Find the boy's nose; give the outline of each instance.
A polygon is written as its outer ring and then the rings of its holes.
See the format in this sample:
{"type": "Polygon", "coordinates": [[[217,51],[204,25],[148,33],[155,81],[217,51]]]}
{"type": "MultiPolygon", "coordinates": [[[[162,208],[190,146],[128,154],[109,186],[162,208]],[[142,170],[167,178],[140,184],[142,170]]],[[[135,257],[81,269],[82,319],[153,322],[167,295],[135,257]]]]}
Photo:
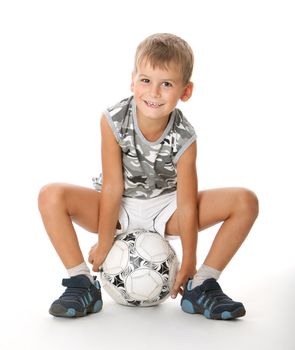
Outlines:
{"type": "Polygon", "coordinates": [[[160,90],[158,86],[155,85],[151,87],[151,92],[150,90],[151,97],[160,97],[160,90]]]}

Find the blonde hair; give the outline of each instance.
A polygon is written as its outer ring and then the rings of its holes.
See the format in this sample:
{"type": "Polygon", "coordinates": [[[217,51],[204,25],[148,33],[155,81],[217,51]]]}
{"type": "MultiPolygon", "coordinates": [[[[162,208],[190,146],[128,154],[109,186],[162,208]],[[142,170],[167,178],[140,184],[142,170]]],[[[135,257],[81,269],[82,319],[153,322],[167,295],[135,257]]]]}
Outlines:
{"type": "Polygon", "coordinates": [[[138,66],[144,61],[148,61],[153,68],[167,69],[170,63],[178,65],[181,71],[184,85],[188,84],[192,75],[194,60],[193,51],[187,42],[181,38],[175,35],[167,33],[158,33],[150,36],[145,39],[138,45],[135,56],[135,73],[138,66]]]}

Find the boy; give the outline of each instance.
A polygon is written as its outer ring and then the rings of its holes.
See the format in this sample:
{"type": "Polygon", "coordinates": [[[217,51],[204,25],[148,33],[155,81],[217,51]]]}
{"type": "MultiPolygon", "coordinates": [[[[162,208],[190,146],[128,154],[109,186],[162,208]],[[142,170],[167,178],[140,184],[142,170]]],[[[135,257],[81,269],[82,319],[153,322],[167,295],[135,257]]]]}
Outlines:
{"type": "Polygon", "coordinates": [[[193,93],[193,84],[190,80],[193,68],[193,53],[189,45],[182,39],[173,34],[154,34],[144,40],[137,48],[131,86],[133,95],[108,109],[101,118],[102,156],[103,181],[98,186],[99,191],[66,184],[50,184],[41,189],[39,197],[39,207],[45,227],[53,245],[67,270],[70,278],[62,281],[67,288],[65,293],[51,305],[49,312],[55,316],[74,317],[100,311],[102,305],[100,285],[92,276],[82,254],[72,222],[76,223],[91,232],[99,233],[99,241],[90,251],[88,260],[93,266],[93,271],[98,271],[111,248],[115,233],[141,228],[153,230],[167,236],[180,235],[183,251],[181,265],[171,295],[175,299],[178,293],[182,294],[181,306],[183,311],[191,313],[200,313],[211,319],[231,319],[243,316],[245,312],[243,304],[232,300],[224,294],[217,281],[222,271],[236,252],[248,234],[258,214],[258,202],[254,192],[241,188],[216,189],[198,192],[196,161],[197,148],[194,128],[176,107],[179,100],[187,102],[193,93]],[[218,223],[222,223],[203,265],[196,273],[196,249],[198,232],[218,223]]]}

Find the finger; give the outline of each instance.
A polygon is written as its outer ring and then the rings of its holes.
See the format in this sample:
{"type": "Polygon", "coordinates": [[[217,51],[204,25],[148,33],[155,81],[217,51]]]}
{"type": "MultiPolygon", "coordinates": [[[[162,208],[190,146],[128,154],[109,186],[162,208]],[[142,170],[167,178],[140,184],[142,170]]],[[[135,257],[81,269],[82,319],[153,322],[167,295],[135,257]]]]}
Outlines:
{"type": "Polygon", "coordinates": [[[178,291],[179,293],[180,284],[176,281],[172,289],[171,294],[171,298],[174,299],[177,297],[178,291]]]}
{"type": "Polygon", "coordinates": [[[89,263],[92,264],[93,264],[93,259],[91,255],[89,255],[88,260],[89,263]]]}
{"type": "Polygon", "coordinates": [[[97,261],[93,261],[93,266],[92,270],[95,272],[97,272],[102,268],[102,264],[101,260],[97,261]]]}
{"type": "Polygon", "coordinates": [[[94,263],[93,266],[92,270],[95,272],[98,272],[99,270],[99,265],[94,263]]]}

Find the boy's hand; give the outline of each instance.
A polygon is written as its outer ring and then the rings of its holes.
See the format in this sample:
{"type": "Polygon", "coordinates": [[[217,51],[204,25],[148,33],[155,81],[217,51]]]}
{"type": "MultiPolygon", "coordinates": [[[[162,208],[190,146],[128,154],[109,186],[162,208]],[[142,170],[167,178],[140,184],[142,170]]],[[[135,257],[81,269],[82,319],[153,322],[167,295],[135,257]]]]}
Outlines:
{"type": "Polygon", "coordinates": [[[188,281],[188,279],[193,277],[195,275],[196,271],[195,266],[191,266],[193,267],[181,267],[176,276],[175,282],[172,289],[171,294],[171,298],[174,299],[176,298],[178,293],[180,293],[182,296],[183,294],[183,288],[184,284],[188,281]]]}
{"type": "Polygon", "coordinates": [[[101,249],[100,248],[98,243],[97,243],[93,246],[92,246],[89,252],[88,262],[92,264],[93,266],[92,270],[95,272],[98,272],[106,257],[108,253],[108,251],[104,251],[101,249]]]}

